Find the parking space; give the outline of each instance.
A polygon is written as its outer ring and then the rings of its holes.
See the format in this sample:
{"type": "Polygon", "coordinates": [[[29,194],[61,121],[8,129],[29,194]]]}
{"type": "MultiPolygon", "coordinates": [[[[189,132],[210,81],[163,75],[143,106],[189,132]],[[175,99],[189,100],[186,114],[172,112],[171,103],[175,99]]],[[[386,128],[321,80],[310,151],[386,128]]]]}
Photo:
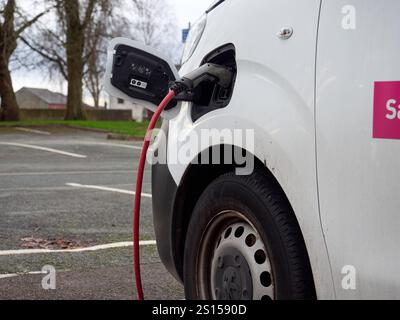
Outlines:
{"type": "MultiPolygon", "coordinates": [[[[26,298],[89,299],[135,299],[132,260],[132,205],[137,163],[140,155],[140,143],[109,142],[104,134],[65,128],[41,128],[35,132],[15,129],[0,129],[0,299],[26,298]],[[54,266],[57,272],[57,290],[43,290],[41,284],[43,275],[37,273],[46,265],[54,266]],[[50,250],[43,254],[42,249],[50,250]]],[[[151,177],[149,167],[145,173],[144,189],[145,195],[142,201],[142,259],[146,297],[152,299],[182,299],[184,294],[181,285],[170,276],[161,264],[154,241],[151,201],[151,177]]]]}

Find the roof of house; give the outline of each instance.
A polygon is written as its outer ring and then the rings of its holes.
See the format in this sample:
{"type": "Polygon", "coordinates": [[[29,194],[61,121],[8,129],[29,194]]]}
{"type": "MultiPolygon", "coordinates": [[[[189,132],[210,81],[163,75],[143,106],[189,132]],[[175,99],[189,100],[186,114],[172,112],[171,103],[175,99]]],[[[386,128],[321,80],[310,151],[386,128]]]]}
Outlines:
{"type": "Polygon", "coordinates": [[[64,95],[60,93],[53,92],[47,89],[31,88],[25,87],[21,89],[18,92],[24,91],[28,91],[32,94],[36,96],[40,99],[48,104],[53,105],[66,105],[67,103],[67,97],[64,95]]]}

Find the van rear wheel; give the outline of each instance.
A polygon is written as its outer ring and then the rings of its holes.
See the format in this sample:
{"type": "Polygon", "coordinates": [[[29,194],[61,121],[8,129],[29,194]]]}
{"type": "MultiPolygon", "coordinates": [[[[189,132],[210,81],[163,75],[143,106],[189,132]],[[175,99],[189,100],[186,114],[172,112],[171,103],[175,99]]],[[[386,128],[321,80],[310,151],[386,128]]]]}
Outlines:
{"type": "Polygon", "coordinates": [[[252,176],[238,176],[232,173],[223,176],[214,181],[204,192],[195,207],[187,232],[184,259],[184,279],[186,298],[192,300],[263,300],[312,299],[316,297],[309,259],[301,232],[293,212],[282,190],[275,183],[272,177],[267,179],[262,169],[257,169],[252,176]]]}

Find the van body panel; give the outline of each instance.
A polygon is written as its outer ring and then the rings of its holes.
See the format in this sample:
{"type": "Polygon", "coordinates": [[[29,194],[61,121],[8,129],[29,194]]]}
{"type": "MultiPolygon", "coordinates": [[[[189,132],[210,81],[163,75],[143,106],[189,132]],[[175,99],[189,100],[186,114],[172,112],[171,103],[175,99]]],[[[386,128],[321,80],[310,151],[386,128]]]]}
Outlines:
{"type": "MultiPolygon", "coordinates": [[[[323,1],[318,46],[317,89],[317,109],[318,173],[322,220],[332,264],[338,299],[400,299],[400,256],[398,247],[400,224],[400,141],[395,139],[382,139],[374,138],[374,121],[380,121],[374,114],[374,107],[386,109],[386,100],[375,106],[375,87],[378,82],[400,81],[400,71],[399,56],[400,49],[399,24],[400,2],[396,0],[353,0],[349,8],[348,1],[339,0],[333,1],[323,1]],[[354,267],[356,279],[354,290],[346,285],[342,286],[342,282],[347,273],[353,269],[344,266],[354,267]]],[[[396,121],[400,133],[400,117],[386,120],[389,126],[396,121]]],[[[388,97],[398,100],[394,105],[396,109],[400,103],[399,99],[389,93],[388,97]]],[[[387,116],[391,116],[392,112],[387,109],[387,116]]],[[[383,84],[384,89],[389,84],[383,84]]]]}
{"type": "MultiPolygon", "coordinates": [[[[177,154],[196,132],[198,137],[203,129],[223,128],[253,130],[255,138],[254,150],[248,150],[264,163],[274,175],[284,190],[297,216],[310,256],[318,297],[322,299],[334,299],[334,292],[329,261],[320,222],[317,193],[314,116],[315,70],[315,58],[320,0],[304,0],[301,6],[294,4],[292,0],[257,0],[253,1],[231,0],[223,3],[209,14],[206,28],[198,46],[190,60],[182,66],[179,74],[183,75],[197,68],[205,56],[216,48],[231,43],[235,46],[238,71],[234,93],[228,107],[207,114],[194,123],[190,115],[191,103],[183,103],[178,117],[170,121],[168,141],[168,166],[175,181],[178,186],[191,161],[204,150],[210,148],[214,144],[196,146],[191,142],[191,154],[184,163],[175,164],[177,154]],[[285,26],[292,26],[295,32],[289,41],[281,40],[276,34],[285,26]],[[238,23],[233,23],[231,17],[239,18],[238,23]]],[[[244,147],[236,142],[236,147],[244,147]]]]}

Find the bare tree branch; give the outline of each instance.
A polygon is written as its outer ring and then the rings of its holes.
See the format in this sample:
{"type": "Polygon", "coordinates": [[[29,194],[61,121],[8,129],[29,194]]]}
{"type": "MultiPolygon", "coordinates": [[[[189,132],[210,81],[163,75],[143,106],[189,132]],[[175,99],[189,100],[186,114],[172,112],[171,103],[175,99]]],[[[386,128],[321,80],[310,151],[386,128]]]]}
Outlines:
{"type": "Polygon", "coordinates": [[[18,28],[15,32],[16,37],[19,37],[26,29],[30,27],[34,24],[42,17],[49,12],[50,12],[50,9],[40,13],[33,18],[27,21],[18,28]]]}
{"type": "Polygon", "coordinates": [[[30,49],[49,61],[50,61],[56,64],[59,69],[60,72],[64,78],[68,81],[68,76],[66,70],[65,71],[67,62],[54,50],[48,50],[44,47],[42,47],[39,45],[34,46],[28,41],[23,37],[21,37],[21,39],[25,45],[27,45],[30,49]]]}
{"type": "Polygon", "coordinates": [[[85,29],[86,29],[92,17],[96,2],[96,0],[88,0],[87,9],[86,7],[85,15],[84,19],[82,23],[82,28],[85,29]]]}
{"type": "Polygon", "coordinates": [[[133,32],[134,37],[148,45],[166,51],[169,56],[173,56],[177,49],[176,33],[177,27],[175,24],[174,13],[168,9],[169,7],[166,0],[131,0],[130,2],[133,8],[132,14],[134,15],[135,19],[133,23],[133,32]]]}

